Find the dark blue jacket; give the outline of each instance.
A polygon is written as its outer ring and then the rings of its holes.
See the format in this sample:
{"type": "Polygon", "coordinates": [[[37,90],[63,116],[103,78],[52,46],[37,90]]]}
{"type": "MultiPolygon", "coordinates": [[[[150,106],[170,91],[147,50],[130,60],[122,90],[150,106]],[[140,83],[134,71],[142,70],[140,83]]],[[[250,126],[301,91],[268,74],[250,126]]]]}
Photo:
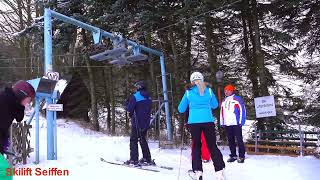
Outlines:
{"type": "Polygon", "coordinates": [[[130,116],[132,120],[132,127],[134,127],[138,129],[145,129],[149,128],[150,118],[151,120],[152,101],[149,92],[145,90],[139,90],[131,96],[126,105],[126,109],[129,113],[130,116]]]}

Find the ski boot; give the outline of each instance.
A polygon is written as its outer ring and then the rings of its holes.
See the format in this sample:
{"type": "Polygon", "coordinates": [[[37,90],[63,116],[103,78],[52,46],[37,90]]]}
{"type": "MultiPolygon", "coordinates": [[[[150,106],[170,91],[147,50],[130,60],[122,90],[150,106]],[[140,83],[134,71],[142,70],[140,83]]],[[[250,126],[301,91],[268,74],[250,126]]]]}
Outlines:
{"type": "Polygon", "coordinates": [[[130,166],[139,166],[139,162],[137,161],[132,160],[128,160],[124,162],[125,165],[130,166]]]}
{"type": "Polygon", "coordinates": [[[243,158],[239,157],[237,161],[239,163],[244,163],[245,158],[243,158]]]}
{"type": "Polygon", "coordinates": [[[216,176],[217,178],[215,179],[220,180],[225,180],[224,171],[224,169],[223,169],[219,171],[216,171],[216,176]]]}
{"type": "Polygon", "coordinates": [[[236,161],[237,160],[237,156],[230,156],[230,158],[226,161],[230,163],[236,161]]]}
{"type": "Polygon", "coordinates": [[[155,160],[148,160],[145,158],[143,158],[139,160],[139,164],[143,166],[154,166],[157,164],[153,161],[155,160]]]}
{"type": "Polygon", "coordinates": [[[189,170],[188,173],[191,179],[196,180],[203,180],[203,176],[202,178],[203,175],[203,172],[201,171],[197,171],[189,170]]]}

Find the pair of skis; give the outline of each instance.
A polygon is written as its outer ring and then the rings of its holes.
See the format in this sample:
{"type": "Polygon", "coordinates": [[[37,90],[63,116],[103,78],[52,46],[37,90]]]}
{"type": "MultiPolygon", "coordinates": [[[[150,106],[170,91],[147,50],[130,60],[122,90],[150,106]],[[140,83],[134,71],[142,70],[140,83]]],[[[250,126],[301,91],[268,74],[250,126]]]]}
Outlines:
{"type": "MultiPolygon", "coordinates": [[[[108,161],[103,158],[100,158],[100,159],[102,162],[114,165],[123,166],[131,168],[135,168],[137,169],[153,172],[160,172],[160,170],[158,169],[152,169],[152,167],[164,169],[169,170],[173,170],[173,167],[164,166],[160,165],[158,165],[152,166],[154,165],[149,166],[137,165],[136,166],[132,165],[127,165],[123,163],[125,162],[116,162],[108,161]]],[[[192,175],[193,171],[191,170],[189,170],[188,173],[189,177],[193,180],[195,180],[193,176],[192,175]]],[[[202,178],[200,179],[202,180],[202,178]]]]}
{"type": "Polygon", "coordinates": [[[154,172],[160,172],[160,170],[158,169],[152,169],[152,167],[164,169],[169,170],[173,170],[173,167],[172,167],[157,165],[153,166],[155,165],[146,166],[142,165],[132,166],[134,165],[127,165],[123,163],[125,162],[116,162],[108,161],[103,158],[100,158],[101,161],[107,163],[115,165],[123,166],[131,168],[136,168],[142,170],[154,172]]]}

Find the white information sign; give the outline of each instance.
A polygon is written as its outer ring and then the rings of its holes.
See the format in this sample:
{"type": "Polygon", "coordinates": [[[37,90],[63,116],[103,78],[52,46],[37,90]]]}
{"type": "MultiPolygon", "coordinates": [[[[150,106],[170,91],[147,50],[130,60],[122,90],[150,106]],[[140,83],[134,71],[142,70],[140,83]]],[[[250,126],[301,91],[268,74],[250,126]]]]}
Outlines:
{"type": "Polygon", "coordinates": [[[47,109],[50,111],[63,111],[63,104],[48,104],[47,109]]]}
{"type": "Polygon", "coordinates": [[[267,117],[276,116],[276,112],[275,105],[274,96],[263,96],[265,97],[260,97],[254,98],[255,108],[256,114],[256,118],[260,118],[267,117]]]}

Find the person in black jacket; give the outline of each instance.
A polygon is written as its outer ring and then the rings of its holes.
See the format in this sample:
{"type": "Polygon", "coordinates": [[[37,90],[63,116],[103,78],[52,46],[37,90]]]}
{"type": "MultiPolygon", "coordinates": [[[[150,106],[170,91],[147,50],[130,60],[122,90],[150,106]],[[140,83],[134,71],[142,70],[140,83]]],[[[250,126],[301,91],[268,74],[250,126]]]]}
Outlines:
{"type": "Polygon", "coordinates": [[[26,106],[30,103],[35,96],[35,91],[33,87],[28,83],[25,81],[19,81],[10,88],[8,87],[4,89],[4,90],[0,92],[0,152],[3,156],[5,150],[8,145],[9,131],[9,129],[14,119],[16,119],[17,122],[21,122],[23,120],[25,107],[26,106]]]}
{"type": "Polygon", "coordinates": [[[124,163],[130,165],[136,165],[140,164],[145,165],[155,165],[154,161],[151,158],[151,156],[147,141],[146,140],[147,130],[148,132],[151,117],[152,103],[151,98],[144,81],[140,81],[135,84],[137,90],[128,100],[126,105],[126,109],[129,113],[131,120],[131,124],[130,149],[130,159],[124,163]],[[139,157],[138,148],[138,143],[139,141],[143,154],[143,158],[138,161],[138,155],[139,157]]]}

